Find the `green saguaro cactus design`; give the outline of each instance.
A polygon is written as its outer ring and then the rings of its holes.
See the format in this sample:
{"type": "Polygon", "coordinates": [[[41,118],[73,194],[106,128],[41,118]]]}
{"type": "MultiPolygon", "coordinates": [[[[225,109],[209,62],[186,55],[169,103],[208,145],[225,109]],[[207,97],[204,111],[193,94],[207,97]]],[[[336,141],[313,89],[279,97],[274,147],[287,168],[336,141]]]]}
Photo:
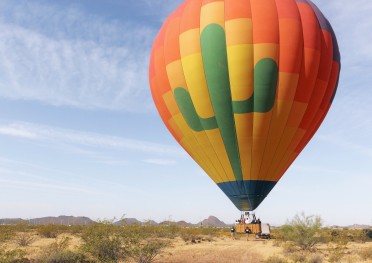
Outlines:
{"type": "Polygon", "coordinates": [[[227,55],[226,38],[224,29],[220,26],[216,24],[209,24],[203,31],[201,37],[201,43],[203,62],[209,93],[215,116],[208,118],[202,118],[198,115],[189,93],[185,88],[179,87],[174,90],[175,99],[184,118],[191,129],[198,132],[219,128],[235,176],[237,180],[243,180],[242,172],[234,119],[234,114],[243,114],[255,112],[267,112],[271,110],[275,102],[275,97],[278,79],[278,67],[276,62],[270,58],[261,59],[256,65],[254,69],[254,91],[251,97],[246,100],[240,101],[232,101],[228,67],[227,55]]]}

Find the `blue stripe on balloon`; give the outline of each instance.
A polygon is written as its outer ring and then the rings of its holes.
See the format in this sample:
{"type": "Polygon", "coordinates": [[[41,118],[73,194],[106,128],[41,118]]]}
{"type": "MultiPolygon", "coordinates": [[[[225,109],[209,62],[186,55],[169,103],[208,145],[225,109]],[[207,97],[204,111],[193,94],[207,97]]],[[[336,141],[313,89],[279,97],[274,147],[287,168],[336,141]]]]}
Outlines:
{"type": "Polygon", "coordinates": [[[219,183],[218,185],[220,188],[229,198],[240,211],[251,211],[256,209],[259,205],[265,198],[273,188],[277,182],[272,181],[250,180],[246,180],[244,181],[238,181],[219,183]]]}

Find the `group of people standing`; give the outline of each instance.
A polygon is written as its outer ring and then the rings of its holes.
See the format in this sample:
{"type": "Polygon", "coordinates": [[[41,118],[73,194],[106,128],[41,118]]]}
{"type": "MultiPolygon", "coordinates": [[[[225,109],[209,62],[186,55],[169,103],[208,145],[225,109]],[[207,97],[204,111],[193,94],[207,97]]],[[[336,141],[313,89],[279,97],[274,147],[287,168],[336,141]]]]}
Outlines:
{"type": "MultiPolygon", "coordinates": [[[[255,213],[245,212],[241,214],[241,218],[237,220],[236,219],[235,225],[242,224],[261,224],[261,220],[259,219],[260,218],[256,219],[255,213]]],[[[236,226],[232,226],[230,230],[231,232],[231,236],[234,240],[236,230],[235,227],[236,226]]],[[[247,234],[247,239],[248,237],[248,235],[253,232],[252,231],[247,225],[244,232],[247,234]]]]}
{"type": "Polygon", "coordinates": [[[261,222],[259,218],[257,220],[255,214],[253,213],[247,212],[245,212],[241,214],[241,218],[238,220],[236,220],[236,224],[260,224],[261,222]]]}

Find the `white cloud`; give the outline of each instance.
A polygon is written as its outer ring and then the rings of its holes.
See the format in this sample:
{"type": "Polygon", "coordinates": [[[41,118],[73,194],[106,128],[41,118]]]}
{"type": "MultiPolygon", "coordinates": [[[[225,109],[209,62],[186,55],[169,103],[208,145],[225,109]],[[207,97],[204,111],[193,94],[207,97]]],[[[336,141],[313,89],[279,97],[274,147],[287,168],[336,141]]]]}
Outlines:
{"type": "Polygon", "coordinates": [[[325,167],[310,165],[301,165],[294,163],[291,167],[293,171],[291,172],[296,173],[302,173],[321,174],[326,174],[345,175],[349,173],[343,170],[329,168],[325,167]]]}
{"type": "Polygon", "coordinates": [[[33,190],[38,189],[44,189],[51,190],[51,189],[55,190],[71,192],[79,192],[85,194],[97,194],[97,192],[93,191],[83,188],[69,186],[65,186],[58,184],[39,183],[35,182],[30,182],[14,180],[0,179],[0,183],[7,186],[7,188],[12,187],[24,189],[29,189],[33,190]]]}
{"type": "MultiPolygon", "coordinates": [[[[21,122],[14,122],[12,123],[0,125],[0,134],[10,136],[59,144],[76,145],[103,148],[139,151],[148,153],[152,153],[170,155],[175,155],[180,156],[184,155],[183,153],[179,148],[151,142],[124,138],[120,137],[93,133],[83,132],[52,127],[52,126],[37,125],[37,124],[21,122]],[[25,137],[24,134],[31,134],[34,136],[25,137]]],[[[91,155],[92,152],[88,151],[91,155]]]]}
{"type": "Polygon", "coordinates": [[[31,139],[36,137],[36,135],[29,131],[25,130],[19,129],[15,127],[7,126],[9,127],[4,126],[6,127],[0,127],[0,134],[5,135],[7,135],[15,137],[27,138],[31,139]]]}
{"type": "MultiPolygon", "coordinates": [[[[144,111],[152,107],[147,77],[149,51],[155,31],[150,27],[109,20],[87,14],[70,7],[60,10],[53,6],[48,6],[27,2],[27,5],[21,5],[9,8],[13,13],[8,14],[0,13],[0,96],[5,98],[19,100],[35,100],[52,105],[94,109],[103,109],[133,111],[144,111]]],[[[8,6],[16,3],[8,0],[8,6]]]]}
{"type": "Polygon", "coordinates": [[[359,154],[362,154],[368,157],[372,157],[372,145],[370,145],[369,141],[368,141],[363,144],[359,142],[355,141],[348,140],[345,136],[339,137],[341,136],[336,136],[332,134],[327,134],[329,135],[323,134],[318,134],[315,138],[321,141],[342,147],[355,152],[359,154]]]}
{"type": "Polygon", "coordinates": [[[171,165],[175,165],[176,163],[176,161],[168,159],[148,159],[143,161],[146,163],[147,163],[159,165],[164,165],[166,166],[171,165]]]}

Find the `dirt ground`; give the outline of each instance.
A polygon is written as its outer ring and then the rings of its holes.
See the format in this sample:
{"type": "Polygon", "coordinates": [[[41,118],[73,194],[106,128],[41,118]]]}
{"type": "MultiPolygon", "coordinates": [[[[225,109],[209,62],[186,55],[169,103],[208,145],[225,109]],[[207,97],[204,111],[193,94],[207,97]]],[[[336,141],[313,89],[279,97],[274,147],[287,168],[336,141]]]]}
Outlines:
{"type": "MultiPolygon", "coordinates": [[[[284,250],[283,245],[274,240],[256,240],[252,235],[248,241],[245,235],[235,237],[235,239],[228,237],[213,238],[208,240],[193,242],[186,242],[180,238],[172,239],[172,245],[164,250],[161,255],[157,256],[155,262],[162,263],[231,263],[258,263],[263,262],[274,255],[283,258],[291,258],[284,250]]],[[[338,261],[331,261],[338,263],[372,263],[372,259],[363,261],[358,254],[361,250],[372,249],[372,242],[362,243],[355,243],[349,242],[342,252],[344,256],[338,261]]],[[[45,248],[57,240],[53,238],[43,238],[37,237],[29,246],[22,248],[26,253],[26,257],[31,258],[35,258],[42,253],[45,248]]],[[[323,259],[322,263],[330,262],[328,260],[332,253],[333,249],[337,246],[333,244],[325,244],[317,247],[317,251],[313,253],[320,255],[323,259]]],[[[81,245],[81,240],[78,236],[64,234],[59,236],[57,241],[64,237],[71,237],[68,249],[75,250],[81,245]]],[[[14,249],[18,246],[10,241],[6,247],[9,249],[14,249]]],[[[288,262],[294,262],[293,260],[288,262]]]]}
{"type": "Polygon", "coordinates": [[[180,239],[175,242],[172,247],[168,248],[159,259],[159,262],[170,263],[184,263],[188,262],[201,263],[216,263],[235,262],[233,263],[246,262],[254,263],[262,262],[271,255],[277,254],[281,254],[282,250],[280,247],[274,247],[272,241],[258,240],[252,240],[247,241],[246,238],[237,239],[233,240],[229,238],[219,238],[209,242],[203,242],[194,244],[192,243],[186,243],[180,239]]]}

